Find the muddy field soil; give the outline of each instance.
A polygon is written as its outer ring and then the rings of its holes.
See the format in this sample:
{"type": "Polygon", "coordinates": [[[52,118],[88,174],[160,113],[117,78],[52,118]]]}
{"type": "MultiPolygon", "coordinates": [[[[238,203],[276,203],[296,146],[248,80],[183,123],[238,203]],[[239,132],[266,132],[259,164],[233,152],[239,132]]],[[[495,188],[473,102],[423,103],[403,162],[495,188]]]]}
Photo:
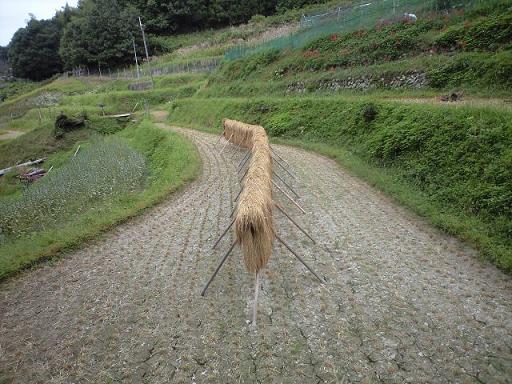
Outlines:
{"type": "Polygon", "coordinates": [[[173,128],[195,142],[203,160],[202,176],[158,206],[58,260],[19,275],[0,285],[0,382],[27,383],[350,383],[474,383],[504,383],[512,381],[512,279],[492,266],[478,260],[473,250],[438,232],[326,158],[294,148],[274,146],[275,150],[290,164],[298,182],[277,166],[277,171],[300,195],[298,201],[308,213],[304,215],[276,190],[273,197],[320,243],[316,246],[279,213],[275,212],[277,231],[327,282],[324,287],[279,243],[262,278],[257,329],[250,325],[254,278],[245,271],[239,248],[231,255],[204,298],[199,293],[234,238],[231,232],[214,251],[211,246],[228,224],[234,198],[240,189],[235,168],[245,153],[234,147],[217,141],[217,137],[201,132],[173,128]]]}

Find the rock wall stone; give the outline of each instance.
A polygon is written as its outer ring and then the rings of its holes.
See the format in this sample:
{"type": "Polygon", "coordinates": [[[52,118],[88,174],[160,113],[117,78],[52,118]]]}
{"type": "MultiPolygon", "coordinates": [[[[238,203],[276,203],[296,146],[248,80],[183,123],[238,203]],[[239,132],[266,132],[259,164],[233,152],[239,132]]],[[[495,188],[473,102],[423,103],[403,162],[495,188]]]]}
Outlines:
{"type": "Polygon", "coordinates": [[[318,91],[329,91],[334,92],[346,89],[359,90],[363,91],[378,88],[388,89],[405,88],[422,88],[428,86],[428,82],[425,71],[411,71],[403,74],[395,74],[391,76],[387,75],[371,75],[359,77],[348,77],[345,79],[334,79],[311,81],[300,81],[290,84],[287,88],[287,93],[304,93],[318,91]]]}

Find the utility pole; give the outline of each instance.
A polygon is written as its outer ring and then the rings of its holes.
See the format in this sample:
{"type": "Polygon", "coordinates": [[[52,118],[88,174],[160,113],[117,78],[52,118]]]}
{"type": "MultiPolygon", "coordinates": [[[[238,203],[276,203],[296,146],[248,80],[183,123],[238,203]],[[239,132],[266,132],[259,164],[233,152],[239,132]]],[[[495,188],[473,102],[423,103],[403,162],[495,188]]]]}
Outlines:
{"type": "Polygon", "coordinates": [[[150,74],[152,86],[153,89],[154,87],[154,83],[152,70],[151,70],[149,57],[147,45],[144,31],[144,27],[141,21],[140,15],[138,18],[141,31],[143,39],[145,51],[146,58],[150,74]]]}
{"type": "Polygon", "coordinates": [[[147,45],[145,36],[143,24],[142,24],[140,16],[138,17],[139,23],[139,24],[141,31],[143,39],[145,51],[146,59],[149,63],[149,58],[147,45]]]}
{"type": "Polygon", "coordinates": [[[136,66],[137,79],[141,78],[140,77],[139,67],[137,55],[135,41],[135,40],[132,36],[132,38],[134,53],[135,60],[136,66]]]}

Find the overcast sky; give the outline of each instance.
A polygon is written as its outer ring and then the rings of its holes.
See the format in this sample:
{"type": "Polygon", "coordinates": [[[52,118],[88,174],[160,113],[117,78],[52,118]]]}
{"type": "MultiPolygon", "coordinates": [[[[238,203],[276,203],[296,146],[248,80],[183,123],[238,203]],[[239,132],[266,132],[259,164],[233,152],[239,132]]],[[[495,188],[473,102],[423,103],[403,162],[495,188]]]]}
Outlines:
{"type": "Polygon", "coordinates": [[[0,46],[4,46],[9,43],[14,33],[20,28],[26,26],[26,22],[29,18],[30,13],[34,14],[37,19],[46,19],[50,18],[54,15],[56,10],[61,9],[67,3],[71,6],[76,6],[78,0],[0,0],[0,46]]]}

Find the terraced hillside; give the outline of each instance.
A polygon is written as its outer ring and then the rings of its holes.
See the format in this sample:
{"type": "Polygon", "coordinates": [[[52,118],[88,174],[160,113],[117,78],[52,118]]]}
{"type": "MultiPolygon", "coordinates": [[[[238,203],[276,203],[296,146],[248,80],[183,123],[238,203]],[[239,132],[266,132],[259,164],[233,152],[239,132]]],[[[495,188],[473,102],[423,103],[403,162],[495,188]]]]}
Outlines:
{"type": "Polygon", "coordinates": [[[301,11],[255,20],[244,26],[170,37],[150,37],[163,54],[142,70],[155,76],[138,78],[127,69],[107,75],[60,78],[0,103],[0,168],[47,155],[43,168],[49,175],[27,187],[13,174],[0,180],[0,212],[23,212],[18,221],[0,220],[0,383],[137,382],[158,383],[175,382],[434,383],[509,383],[512,376],[512,171],[511,3],[495,0],[465,12],[458,10],[433,12],[416,20],[382,20],[349,32],[333,32],[291,49],[265,50],[234,60],[224,55],[238,45],[254,47],[299,31],[301,11]],[[282,171],[280,176],[293,187],[307,213],[303,215],[276,189],[273,196],[319,242],[317,246],[275,211],[277,232],[328,282],[323,286],[282,246],[277,244],[261,284],[257,329],[250,323],[254,278],[245,271],[239,249],[232,254],[203,299],[199,292],[235,236],[230,231],[217,250],[210,248],[227,225],[239,187],[236,166],[246,153],[218,138],[223,117],[264,125],[276,150],[288,163],[297,180],[282,171]],[[84,126],[57,137],[53,124],[60,113],[86,121],[84,126]],[[52,207],[52,180],[64,180],[69,196],[52,207]],[[119,193],[107,193],[110,179],[119,180],[119,193]],[[136,164],[137,172],[127,172],[126,164],[136,164]],[[110,176],[103,159],[117,171],[110,176]],[[80,180],[94,180],[85,188],[80,180]],[[101,196],[94,193],[97,180],[101,196]]]}

